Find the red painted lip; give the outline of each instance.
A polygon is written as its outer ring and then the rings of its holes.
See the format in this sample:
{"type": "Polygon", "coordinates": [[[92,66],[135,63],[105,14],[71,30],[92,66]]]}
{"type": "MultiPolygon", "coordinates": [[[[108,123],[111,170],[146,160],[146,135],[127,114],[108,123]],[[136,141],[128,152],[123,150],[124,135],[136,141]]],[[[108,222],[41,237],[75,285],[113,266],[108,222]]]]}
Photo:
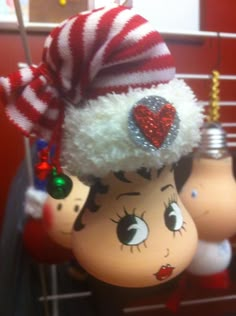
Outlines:
{"type": "Polygon", "coordinates": [[[161,266],[161,267],[158,272],[154,274],[157,280],[161,281],[165,280],[171,276],[174,269],[174,267],[173,267],[169,264],[165,265],[161,266]]]}

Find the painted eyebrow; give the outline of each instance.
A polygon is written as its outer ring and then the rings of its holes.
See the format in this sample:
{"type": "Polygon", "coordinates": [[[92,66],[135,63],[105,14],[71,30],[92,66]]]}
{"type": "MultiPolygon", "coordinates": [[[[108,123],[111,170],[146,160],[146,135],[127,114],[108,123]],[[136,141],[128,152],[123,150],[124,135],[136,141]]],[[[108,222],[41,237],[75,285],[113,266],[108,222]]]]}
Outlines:
{"type": "Polygon", "coordinates": [[[163,192],[165,190],[170,187],[173,188],[175,187],[171,184],[168,184],[166,185],[160,188],[162,189],[159,189],[163,192]]]}
{"type": "Polygon", "coordinates": [[[77,200],[81,201],[83,199],[79,198],[75,198],[74,200],[76,201],[77,200]]]}
{"type": "Polygon", "coordinates": [[[140,192],[124,192],[126,193],[122,193],[117,196],[116,199],[117,201],[120,197],[125,196],[136,196],[140,195],[140,192]]]}

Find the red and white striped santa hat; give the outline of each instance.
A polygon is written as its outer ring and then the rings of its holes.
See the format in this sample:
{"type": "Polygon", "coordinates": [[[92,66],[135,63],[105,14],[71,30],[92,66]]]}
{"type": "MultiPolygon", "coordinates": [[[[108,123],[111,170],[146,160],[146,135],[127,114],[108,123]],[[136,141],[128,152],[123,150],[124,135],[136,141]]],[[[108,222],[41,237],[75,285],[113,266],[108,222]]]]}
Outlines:
{"type": "Polygon", "coordinates": [[[166,45],[160,35],[146,20],[131,9],[120,6],[115,6],[77,14],[66,20],[53,30],[46,40],[41,65],[22,69],[6,78],[0,78],[0,96],[6,105],[6,112],[11,121],[27,135],[35,134],[49,141],[61,144],[60,152],[62,165],[72,174],[90,175],[102,177],[110,171],[131,171],[143,167],[160,167],[177,161],[183,155],[189,153],[199,140],[199,129],[203,120],[202,109],[196,102],[193,92],[183,81],[175,79],[175,69],[173,59],[166,45]]]}

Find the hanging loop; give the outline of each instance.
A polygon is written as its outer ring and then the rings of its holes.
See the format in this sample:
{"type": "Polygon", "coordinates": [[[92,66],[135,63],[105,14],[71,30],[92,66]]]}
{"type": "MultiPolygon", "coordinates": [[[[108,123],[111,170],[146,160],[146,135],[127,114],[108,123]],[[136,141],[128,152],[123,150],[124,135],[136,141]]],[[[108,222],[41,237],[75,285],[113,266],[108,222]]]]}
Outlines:
{"type": "Polygon", "coordinates": [[[219,110],[220,112],[219,99],[220,101],[219,95],[220,91],[219,86],[220,86],[219,79],[220,74],[219,71],[215,70],[213,70],[212,73],[212,80],[210,96],[209,112],[208,121],[211,122],[218,122],[220,117],[220,115],[219,110]]]}

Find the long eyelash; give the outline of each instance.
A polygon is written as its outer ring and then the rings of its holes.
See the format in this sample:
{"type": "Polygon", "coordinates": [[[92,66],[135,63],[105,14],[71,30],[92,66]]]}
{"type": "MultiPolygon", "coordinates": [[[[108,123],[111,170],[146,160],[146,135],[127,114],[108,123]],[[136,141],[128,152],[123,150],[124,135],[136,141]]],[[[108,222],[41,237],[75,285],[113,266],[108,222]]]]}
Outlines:
{"type": "Polygon", "coordinates": [[[167,204],[165,201],[164,203],[164,207],[165,209],[168,208],[171,203],[177,203],[177,196],[174,192],[168,199],[168,200],[167,204]]]}
{"type": "MultiPolygon", "coordinates": [[[[147,247],[147,246],[144,240],[143,242],[137,245],[133,245],[129,246],[130,248],[130,252],[133,253],[134,253],[134,249],[135,247],[138,251],[139,252],[141,253],[140,245],[142,245],[143,244],[146,249],[147,247]]],[[[125,245],[121,244],[121,250],[123,250],[123,246],[125,245]]],[[[127,244],[126,246],[128,246],[127,244]]]]}
{"type": "Polygon", "coordinates": [[[177,196],[174,192],[169,198],[168,201],[168,205],[170,205],[172,203],[177,203],[177,196]]]}
{"type": "Polygon", "coordinates": [[[182,236],[182,226],[181,229],[180,228],[177,232],[182,236]]]}
{"type": "Polygon", "coordinates": [[[125,207],[123,207],[123,210],[125,215],[129,215],[129,214],[125,207]]]}
{"type": "Polygon", "coordinates": [[[144,218],[144,214],[147,212],[145,210],[141,215],[142,220],[144,218]]]}
{"type": "MultiPolygon", "coordinates": [[[[167,205],[165,201],[164,204],[165,209],[172,203],[177,203],[177,194],[173,193],[168,199],[167,205]]],[[[177,231],[182,237],[182,231],[185,231],[186,233],[186,229],[185,225],[187,225],[185,221],[183,221],[183,223],[180,229],[175,231],[173,231],[173,236],[175,239],[177,231]]]]}
{"type": "Polygon", "coordinates": [[[177,203],[177,196],[174,192],[168,199],[167,204],[165,201],[164,204],[164,209],[167,209],[170,205],[172,203],[177,203]]]}
{"type": "MultiPolygon", "coordinates": [[[[123,211],[125,215],[136,215],[136,208],[134,208],[131,212],[127,211],[128,210],[124,207],[123,206],[123,211]]],[[[112,218],[110,218],[111,221],[115,223],[119,223],[120,219],[124,218],[122,217],[124,216],[120,215],[117,211],[116,214],[118,218],[118,220],[116,220],[112,218]]],[[[145,211],[141,214],[141,218],[143,218],[145,211]]]]}
{"type": "Polygon", "coordinates": [[[187,231],[185,225],[188,224],[184,221],[183,220],[183,225],[182,226],[179,230],[173,231],[173,237],[175,238],[177,231],[182,237],[182,232],[184,229],[185,233],[187,231]]]}
{"type": "Polygon", "coordinates": [[[141,245],[143,244],[145,248],[147,248],[146,241],[143,241],[143,242],[137,245],[133,245],[129,246],[130,245],[125,245],[121,243],[120,246],[121,251],[123,250],[124,246],[128,247],[130,248],[130,252],[133,253],[134,253],[134,248],[138,249],[139,252],[141,252],[140,245],[141,245]]]}

